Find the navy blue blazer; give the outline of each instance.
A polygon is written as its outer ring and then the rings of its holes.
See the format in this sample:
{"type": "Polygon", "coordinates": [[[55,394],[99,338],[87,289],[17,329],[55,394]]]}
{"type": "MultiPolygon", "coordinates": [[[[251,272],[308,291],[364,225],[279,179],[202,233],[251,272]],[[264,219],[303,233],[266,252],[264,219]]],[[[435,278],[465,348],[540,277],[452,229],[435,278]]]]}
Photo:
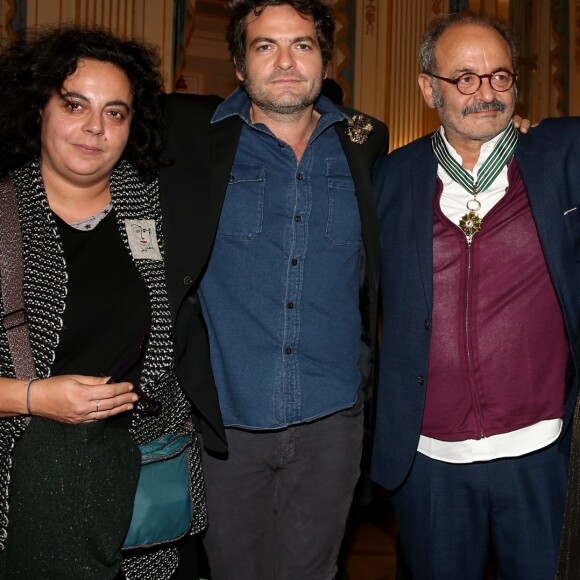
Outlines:
{"type": "MultiPolygon", "coordinates": [[[[217,123],[209,124],[215,109],[221,101],[220,97],[179,94],[169,94],[164,101],[164,110],[168,128],[168,139],[165,154],[172,163],[160,172],[160,184],[168,291],[174,326],[174,336],[178,375],[194,406],[195,416],[204,436],[204,445],[212,451],[222,453],[228,450],[213,376],[209,362],[207,334],[201,315],[197,293],[198,285],[212,248],[231,169],[243,124],[238,116],[228,117],[217,123]]],[[[336,129],[351,171],[356,191],[364,242],[361,257],[361,310],[363,319],[365,351],[360,362],[364,380],[371,381],[375,350],[378,295],[379,254],[378,227],[371,177],[375,161],[388,152],[388,133],[386,125],[372,118],[374,128],[365,144],[354,143],[347,137],[345,121],[336,125],[336,129]]]]}
{"type": "MultiPolygon", "coordinates": [[[[433,200],[437,182],[437,161],[431,149],[431,137],[427,136],[393,152],[377,168],[374,185],[378,200],[381,246],[381,278],[383,313],[383,324],[376,420],[371,477],[387,489],[394,489],[401,485],[410,469],[417,449],[423,414],[428,372],[433,300],[433,200]]],[[[546,119],[527,134],[522,134],[515,155],[525,185],[544,256],[561,306],[570,346],[571,362],[566,394],[563,434],[569,425],[578,390],[577,373],[580,351],[580,118],[546,119]]]]}

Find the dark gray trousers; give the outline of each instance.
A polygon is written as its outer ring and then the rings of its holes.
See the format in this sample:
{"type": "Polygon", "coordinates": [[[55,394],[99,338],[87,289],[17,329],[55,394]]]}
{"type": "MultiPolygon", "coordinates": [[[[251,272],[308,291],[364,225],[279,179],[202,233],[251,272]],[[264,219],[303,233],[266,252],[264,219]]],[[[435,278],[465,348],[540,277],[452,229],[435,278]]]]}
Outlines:
{"type": "Polygon", "coordinates": [[[250,431],[238,429],[227,429],[229,456],[225,461],[203,453],[203,465],[206,482],[209,524],[204,539],[213,580],[333,580],[337,573],[337,559],[356,483],[359,478],[363,436],[363,405],[360,401],[353,408],[310,423],[306,423],[279,431],[250,431]]]}

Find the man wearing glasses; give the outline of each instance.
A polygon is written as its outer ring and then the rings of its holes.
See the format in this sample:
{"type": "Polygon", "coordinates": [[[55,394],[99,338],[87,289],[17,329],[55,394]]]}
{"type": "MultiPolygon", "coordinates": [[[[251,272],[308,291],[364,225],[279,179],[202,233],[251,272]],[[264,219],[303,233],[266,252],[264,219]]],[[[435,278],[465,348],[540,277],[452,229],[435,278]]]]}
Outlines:
{"type": "Polygon", "coordinates": [[[518,135],[511,121],[516,101],[516,50],[505,25],[482,17],[455,15],[433,20],[422,42],[419,84],[428,106],[437,109],[442,126],[437,132],[394,152],[380,164],[376,177],[381,236],[384,321],[372,477],[393,493],[403,552],[415,580],[483,578],[491,551],[500,576],[519,580],[554,579],[564,512],[571,418],[577,394],[576,364],[579,359],[580,299],[580,123],[578,119],[548,119],[526,135],[518,135]]]}

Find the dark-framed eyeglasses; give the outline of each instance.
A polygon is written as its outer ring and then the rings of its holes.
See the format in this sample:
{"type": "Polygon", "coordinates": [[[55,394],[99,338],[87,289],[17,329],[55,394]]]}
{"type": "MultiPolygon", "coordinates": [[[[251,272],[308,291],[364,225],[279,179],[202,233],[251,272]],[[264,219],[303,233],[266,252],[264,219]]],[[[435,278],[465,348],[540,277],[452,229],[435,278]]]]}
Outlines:
{"type": "Polygon", "coordinates": [[[494,73],[478,75],[474,73],[468,72],[462,74],[454,79],[439,76],[431,73],[430,76],[449,83],[455,85],[458,91],[464,95],[470,95],[476,93],[480,88],[484,78],[488,79],[493,90],[497,92],[504,92],[512,88],[517,79],[517,73],[511,73],[507,71],[498,71],[494,73]]]}

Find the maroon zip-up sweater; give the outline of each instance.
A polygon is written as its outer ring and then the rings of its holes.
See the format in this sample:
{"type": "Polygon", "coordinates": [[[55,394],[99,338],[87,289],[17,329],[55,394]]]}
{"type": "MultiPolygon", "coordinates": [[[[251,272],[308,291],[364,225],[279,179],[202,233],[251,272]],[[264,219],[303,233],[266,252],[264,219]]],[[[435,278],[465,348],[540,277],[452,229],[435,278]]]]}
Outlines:
{"type": "Polygon", "coordinates": [[[428,384],[422,429],[422,435],[446,441],[475,439],[512,431],[546,420],[563,416],[566,365],[569,351],[559,304],[547,269],[522,179],[516,163],[513,159],[508,171],[509,186],[505,196],[485,215],[481,229],[469,244],[463,232],[444,215],[440,209],[441,183],[435,196],[433,258],[434,304],[428,384]]]}

